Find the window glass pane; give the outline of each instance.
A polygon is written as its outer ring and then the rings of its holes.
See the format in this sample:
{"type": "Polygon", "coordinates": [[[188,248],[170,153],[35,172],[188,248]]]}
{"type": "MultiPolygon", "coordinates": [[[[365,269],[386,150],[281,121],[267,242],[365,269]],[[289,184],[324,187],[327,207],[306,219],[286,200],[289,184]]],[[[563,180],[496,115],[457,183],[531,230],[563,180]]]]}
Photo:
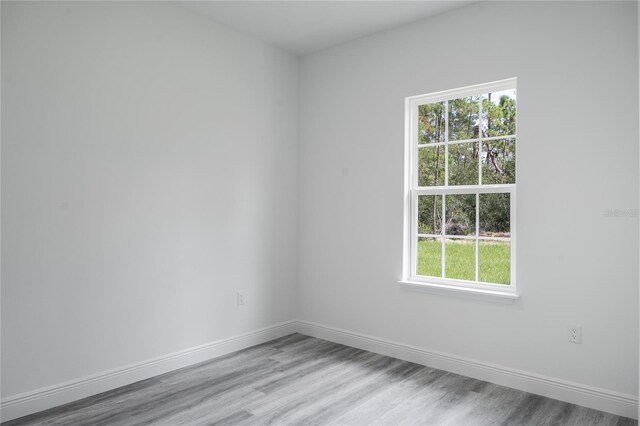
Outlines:
{"type": "Polygon", "coordinates": [[[440,238],[419,238],[418,242],[417,275],[420,275],[438,277],[442,277],[442,242],[440,238]]]}
{"type": "Polygon", "coordinates": [[[482,156],[483,160],[482,181],[483,184],[510,184],[515,183],[515,177],[516,149],[515,139],[501,139],[483,142],[483,149],[482,156]]]}
{"type": "Polygon", "coordinates": [[[446,248],[445,267],[445,278],[475,281],[475,240],[457,239],[447,239],[445,243],[446,248]]]}
{"type": "Polygon", "coordinates": [[[418,234],[440,234],[442,231],[442,195],[418,195],[418,234]]]}
{"type": "Polygon", "coordinates": [[[461,144],[451,144],[448,146],[449,154],[449,163],[448,168],[449,178],[448,185],[477,185],[479,180],[478,161],[478,143],[463,143],[461,144]]]}
{"type": "Polygon", "coordinates": [[[485,241],[481,240],[479,243],[479,281],[500,284],[510,284],[510,242],[500,241],[485,241]]]}
{"type": "Polygon", "coordinates": [[[482,122],[483,136],[488,137],[516,135],[516,91],[512,89],[508,90],[484,94],[482,98],[482,122]]]}
{"type": "Polygon", "coordinates": [[[476,194],[457,194],[455,195],[446,195],[446,226],[445,233],[448,235],[475,235],[476,231],[476,194]]]}
{"type": "Polygon", "coordinates": [[[445,138],[445,111],[444,102],[430,104],[420,105],[418,109],[418,122],[419,126],[418,133],[418,143],[421,144],[444,142],[445,138]]]}
{"type": "Polygon", "coordinates": [[[444,186],[445,164],[445,146],[436,146],[434,147],[427,147],[419,148],[418,174],[419,186],[444,186]]]}
{"type": "Polygon", "coordinates": [[[479,108],[480,96],[471,96],[449,101],[449,140],[464,140],[478,138],[479,108]]]}
{"type": "Polygon", "coordinates": [[[480,236],[501,237],[510,237],[510,193],[490,193],[488,194],[480,194],[480,204],[479,208],[480,212],[479,224],[480,236]]]}

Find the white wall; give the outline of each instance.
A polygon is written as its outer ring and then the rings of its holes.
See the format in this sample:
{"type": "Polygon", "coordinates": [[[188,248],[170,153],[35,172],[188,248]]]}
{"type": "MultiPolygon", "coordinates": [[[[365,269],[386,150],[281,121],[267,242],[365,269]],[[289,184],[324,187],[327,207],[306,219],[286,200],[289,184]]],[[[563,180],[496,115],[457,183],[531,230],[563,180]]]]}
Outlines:
{"type": "Polygon", "coordinates": [[[638,217],[605,217],[605,209],[638,209],[638,49],[636,4],[632,2],[538,2],[486,2],[459,9],[434,18],[304,57],[301,64],[300,226],[299,307],[301,319],[433,350],[637,396],[638,392],[638,217]],[[517,280],[522,298],[510,305],[406,291],[397,286],[402,273],[404,97],[513,77],[518,77],[518,217],[517,280]],[[582,345],[567,343],[568,324],[583,325],[582,345]]]}
{"type": "Polygon", "coordinates": [[[297,127],[298,59],[251,38],[223,28],[180,7],[166,3],[84,2],[11,3],[2,1],[2,398],[279,323],[295,318],[297,127]],[[248,304],[236,308],[236,290],[245,290],[248,304]]]}
{"type": "Polygon", "coordinates": [[[306,57],[301,61],[301,140],[298,154],[298,59],[250,38],[220,27],[182,8],[167,3],[2,3],[2,398],[176,351],[295,318],[297,312],[301,319],[629,394],[638,392],[638,218],[605,218],[605,209],[638,209],[638,59],[635,3],[481,3],[306,57]],[[396,285],[402,270],[403,97],[518,76],[519,101],[518,192],[518,283],[523,297],[511,306],[404,291],[396,285]],[[566,343],[566,324],[583,324],[583,345],[566,343]],[[237,309],[234,296],[239,289],[247,292],[247,306],[237,309]],[[296,264],[300,278],[296,311],[296,264]]]}

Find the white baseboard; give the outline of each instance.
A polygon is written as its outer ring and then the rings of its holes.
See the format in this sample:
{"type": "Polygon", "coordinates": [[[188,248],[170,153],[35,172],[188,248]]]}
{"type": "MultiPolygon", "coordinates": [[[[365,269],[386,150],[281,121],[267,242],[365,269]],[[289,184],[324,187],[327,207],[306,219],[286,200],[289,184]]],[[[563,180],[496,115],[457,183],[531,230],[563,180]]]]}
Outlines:
{"type": "Polygon", "coordinates": [[[291,321],[224,339],[152,359],[103,372],[52,386],[47,387],[3,399],[0,404],[1,421],[6,421],[21,417],[64,404],[175,370],[288,335],[296,332],[296,321],[291,321]]]}
{"type": "Polygon", "coordinates": [[[375,337],[304,321],[290,321],[153,359],[130,365],[3,399],[0,405],[1,420],[6,421],[21,417],[159,375],[297,332],[354,347],[517,389],[631,418],[638,418],[638,397],[631,395],[585,385],[444,353],[424,349],[375,337]]]}
{"type": "Polygon", "coordinates": [[[389,356],[497,384],[548,397],[591,408],[635,419],[638,419],[638,397],[631,395],[585,385],[475,360],[449,354],[424,349],[375,337],[304,321],[297,321],[297,329],[299,333],[319,338],[389,356]]]}

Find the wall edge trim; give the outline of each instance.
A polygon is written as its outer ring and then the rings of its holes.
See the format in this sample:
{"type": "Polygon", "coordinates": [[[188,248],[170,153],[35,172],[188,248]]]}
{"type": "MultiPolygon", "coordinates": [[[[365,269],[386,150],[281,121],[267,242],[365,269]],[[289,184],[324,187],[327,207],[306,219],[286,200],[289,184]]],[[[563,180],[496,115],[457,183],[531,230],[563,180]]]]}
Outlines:
{"type": "Polygon", "coordinates": [[[638,397],[633,395],[591,386],[517,369],[418,347],[364,334],[306,321],[298,320],[297,325],[298,333],[319,338],[420,364],[512,388],[575,404],[631,418],[638,419],[638,397]]]}
{"type": "Polygon", "coordinates": [[[75,401],[139,381],[205,361],[297,332],[296,331],[297,321],[288,321],[270,326],[183,350],[83,377],[54,385],[41,388],[5,398],[0,403],[1,421],[8,421],[75,401]]]}

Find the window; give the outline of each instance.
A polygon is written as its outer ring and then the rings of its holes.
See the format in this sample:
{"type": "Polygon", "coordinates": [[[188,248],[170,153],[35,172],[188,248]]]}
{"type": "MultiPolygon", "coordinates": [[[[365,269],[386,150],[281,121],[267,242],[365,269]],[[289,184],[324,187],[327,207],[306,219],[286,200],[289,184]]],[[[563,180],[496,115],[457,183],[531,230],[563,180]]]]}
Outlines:
{"type": "Polygon", "coordinates": [[[503,295],[515,295],[515,218],[516,178],[516,78],[464,88],[406,98],[405,215],[404,282],[503,295]]]}

